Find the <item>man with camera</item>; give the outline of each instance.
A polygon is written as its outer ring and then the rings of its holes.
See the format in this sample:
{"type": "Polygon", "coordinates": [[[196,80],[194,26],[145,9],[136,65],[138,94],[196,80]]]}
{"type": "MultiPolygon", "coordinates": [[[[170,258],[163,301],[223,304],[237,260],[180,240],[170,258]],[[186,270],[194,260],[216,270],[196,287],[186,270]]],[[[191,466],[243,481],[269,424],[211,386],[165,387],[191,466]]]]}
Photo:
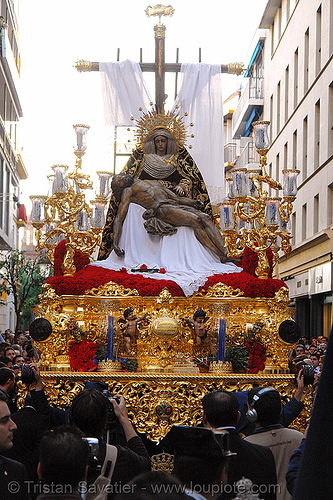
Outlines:
{"type": "Polygon", "coordinates": [[[90,500],[95,499],[100,492],[107,491],[107,495],[99,498],[113,499],[115,494],[123,492],[124,487],[134,476],[150,469],[150,458],[142,441],[135,431],[128,417],[125,401],[123,395],[115,395],[109,399],[96,389],[85,389],[74,398],[68,416],[69,424],[81,430],[86,438],[94,438],[98,440],[98,449],[94,451],[94,455],[91,460],[87,479],[88,489],[86,498],[90,500]],[[107,444],[103,438],[106,430],[112,431],[120,424],[125,435],[126,445],[122,446],[117,443],[117,435],[113,439],[113,444],[107,444]],[[118,421],[110,419],[110,404],[111,404],[118,421]]]}
{"type": "Polygon", "coordinates": [[[257,387],[249,391],[248,396],[248,408],[247,416],[250,421],[254,422],[255,426],[255,432],[244,439],[251,443],[258,444],[270,448],[273,454],[275,461],[277,477],[277,482],[279,486],[277,493],[277,500],[291,500],[291,497],[287,490],[286,483],[286,474],[289,461],[292,454],[299,445],[304,436],[302,433],[293,429],[283,427],[280,423],[281,405],[281,398],[279,392],[273,388],[263,387],[257,387]]]}

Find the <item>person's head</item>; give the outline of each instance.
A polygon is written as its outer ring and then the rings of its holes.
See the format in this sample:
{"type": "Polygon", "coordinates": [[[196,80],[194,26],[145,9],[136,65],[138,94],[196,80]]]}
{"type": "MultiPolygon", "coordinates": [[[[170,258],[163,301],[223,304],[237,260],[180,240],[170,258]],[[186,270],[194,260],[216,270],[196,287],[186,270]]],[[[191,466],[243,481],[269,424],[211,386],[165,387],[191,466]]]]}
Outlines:
{"type": "Polygon", "coordinates": [[[221,390],[216,390],[205,395],[202,400],[203,416],[203,421],[205,426],[215,428],[231,426],[236,427],[239,416],[239,403],[237,397],[234,393],[221,390]]]}
{"type": "Polygon", "coordinates": [[[317,348],[315,345],[311,344],[308,349],[309,354],[311,355],[315,353],[317,348]]]}
{"type": "Polygon", "coordinates": [[[12,440],[13,438],[13,434],[17,427],[15,423],[11,420],[10,413],[4,394],[0,394],[0,451],[5,451],[11,449],[13,445],[12,440]]]}
{"type": "Polygon", "coordinates": [[[106,397],[99,391],[95,389],[85,389],[76,396],[72,402],[68,417],[69,422],[71,426],[74,426],[80,430],[87,437],[93,437],[98,439],[102,438],[102,435],[107,422],[107,417],[108,405],[106,397]]]}
{"type": "Polygon", "coordinates": [[[13,363],[12,359],[9,358],[5,356],[1,356],[0,358],[0,362],[5,366],[11,369],[13,364],[13,363]]]}
{"type": "Polygon", "coordinates": [[[248,393],[248,405],[250,409],[254,409],[257,412],[256,425],[266,427],[266,426],[278,424],[280,420],[281,406],[281,398],[279,392],[274,389],[270,389],[264,392],[265,387],[259,387],[251,389],[248,393]]]}
{"type": "Polygon", "coordinates": [[[5,356],[11,359],[12,361],[15,356],[16,355],[15,350],[11,347],[7,347],[5,350],[5,356]]]}
{"type": "Polygon", "coordinates": [[[16,355],[13,360],[13,363],[19,366],[20,368],[23,365],[24,361],[24,359],[22,355],[20,354],[18,355],[16,355]]]}
{"type": "Polygon", "coordinates": [[[11,369],[7,368],[0,368],[0,387],[1,387],[7,392],[9,392],[14,389],[15,383],[15,378],[14,373],[11,369]]]}
{"type": "Polygon", "coordinates": [[[128,320],[134,319],[133,309],[132,308],[129,308],[125,309],[123,314],[125,319],[128,320]]]}
{"type": "Polygon", "coordinates": [[[315,369],[316,368],[319,366],[320,357],[319,353],[316,352],[312,354],[311,353],[310,358],[315,369]]]}
{"type": "Polygon", "coordinates": [[[46,433],[41,440],[39,448],[39,456],[38,473],[43,483],[47,485],[64,486],[68,488],[64,493],[74,493],[80,482],[85,480],[89,458],[89,445],[83,438],[82,433],[72,427],[61,426],[53,430],[46,433]]]}
{"type": "Polygon", "coordinates": [[[160,156],[164,156],[166,154],[167,148],[168,139],[164,136],[162,135],[158,135],[154,140],[156,154],[160,156]]]}
{"type": "Polygon", "coordinates": [[[118,174],[113,177],[111,184],[111,188],[114,195],[116,199],[120,200],[123,191],[126,187],[130,187],[133,183],[135,179],[131,176],[127,174],[118,174]]]}
{"type": "Polygon", "coordinates": [[[300,355],[305,354],[305,348],[303,344],[297,344],[295,348],[295,351],[296,357],[300,355]]]}
{"type": "Polygon", "coordinates": [[[149,136],[145,142],[144,147],[144,152],[147,154],[154,154],[163,155],[168,154],[173,155],[177,153],[177,144],[175,140],[172,136],[167,130],[162,128],[158,128],[149,136]]]}
{"type": "Polygon", "coordinates": [[[324,362],[325,358],[325,355],[321,355],[319,360],[319,364],[320,372],[322,372],[324,362]]]}
{"type": "Polygon", "coordinates": [[[196,310],[193,316],[193,319],[194,321],[203,323],[206,319],[206,312],[201,309],[197,309],[199,310],[196,310]]]}
{"type": "Polygon", "coordinates": [[[0,345],[0,356],[4,356],[5,355],[5,351],[9,346],[10,345],[6,342],[1,342],[0,345]]]}
{"type": "Polygon", "coordinates": [[[26,336],[22,332],[19,336],[18,334],[17,341],[18,345],[23,346],[24,343],[28,340],[26,336]]]}

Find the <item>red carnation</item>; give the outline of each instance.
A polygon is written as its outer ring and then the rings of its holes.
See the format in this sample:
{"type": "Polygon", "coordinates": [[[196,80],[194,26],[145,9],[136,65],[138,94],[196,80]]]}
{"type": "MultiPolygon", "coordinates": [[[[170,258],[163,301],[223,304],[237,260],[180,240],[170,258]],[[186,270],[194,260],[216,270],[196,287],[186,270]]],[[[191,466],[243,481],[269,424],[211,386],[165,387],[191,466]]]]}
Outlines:
{"type": "Polygon", "coordinates": [[[165,274],[166,272],[165,268],[161,268],[159,272],[162,274],[165,274]]]}
{"type": "Polygon", "coordinates": [[[147,269],[147,266],[144,264],[140,266],[140,269],[145,270],[147,269]]]}

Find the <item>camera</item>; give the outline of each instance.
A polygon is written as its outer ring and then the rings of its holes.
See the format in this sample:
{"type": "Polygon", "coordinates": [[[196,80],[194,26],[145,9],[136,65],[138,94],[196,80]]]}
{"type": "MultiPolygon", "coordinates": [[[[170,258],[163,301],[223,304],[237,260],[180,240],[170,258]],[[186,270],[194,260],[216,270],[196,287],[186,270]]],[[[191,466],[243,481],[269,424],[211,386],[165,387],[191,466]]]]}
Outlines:
{"type": "Polygon", "coordinates": [[[295,363],[296,374],[295,379],[301,370],[304,378],[304,385],[306,386],[311,385],[314,383],[315,377],[315,373],[314,368],[311,361],[307,359],[303,359],[295,363]]]}
{"type": "Polygon", "coordinates": [[[23,384],[28,385],[29,385],[35,382],[36,381],[34,372],[31,366],[31,364],[27,363],[23,363],[21,369],[21,380],[23,384]]]}
{"type": "Polygon", "coordinates": [[[118,419],[115,413],[113,405],[110,399],[114,399],[119,405],[120,401],[117,397],[110,397],[107,390],[103,390],[102,392],[104,396],[107,400],[107,429],[111,428],[117,423],[118,419]]]}
{"type": "Polygon", "coordinates": [[[84,440],[88,443],[89,447],[89,467],[91,471],[99,472],[101,468],[101,466],[98,462],[99,444],[99,442],[97,438],[87,437],[81,438],[84,440]]]}

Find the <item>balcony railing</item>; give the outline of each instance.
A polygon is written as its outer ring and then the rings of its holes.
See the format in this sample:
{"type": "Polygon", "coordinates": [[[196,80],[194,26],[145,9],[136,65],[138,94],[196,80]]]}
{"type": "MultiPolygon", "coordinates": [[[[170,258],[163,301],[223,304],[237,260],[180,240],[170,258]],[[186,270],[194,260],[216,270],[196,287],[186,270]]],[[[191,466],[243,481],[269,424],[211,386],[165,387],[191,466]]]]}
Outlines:
{"type": "Polygon", "coordinates": [[[17,171],[17,159],[16,154],[13,149],[10,139],[5,129],[5,125],[3,121],[0,116],[0,144],[2,147],[12,167],[15,172],[17,171]]]}
{"type": "Polygon", "coordinates": [[[237,144],[235,143],[229,143],[224,146],[224,162],[228,164],[234,164],[236,160],[236,152],[237,144]]]}
{"type": "MultiPolygon", "coordinates": [[[[248,101],[253,101],[262,100],[264,96],[264,90],[263,92],[264,82],[263,78],[251,77],[248,80],[246,87],[242,89],[241,96],[236,109],[234,113],[232,118],[233,124],[237,124],[240,116],[244,114],[244,110],[248,108],[251,103],[248,101]]],[[[254,104],[258,104],[257,102],[254,104]]]]}
{"type": "Polygon", "coordinates": [[[257,152],[254,146],[254,142],[248,142],[241,152],[241,153],[236,162],[235,166],[238,168],[242,168],[252,164],[260,164],[260,156],[257,152]]]}

